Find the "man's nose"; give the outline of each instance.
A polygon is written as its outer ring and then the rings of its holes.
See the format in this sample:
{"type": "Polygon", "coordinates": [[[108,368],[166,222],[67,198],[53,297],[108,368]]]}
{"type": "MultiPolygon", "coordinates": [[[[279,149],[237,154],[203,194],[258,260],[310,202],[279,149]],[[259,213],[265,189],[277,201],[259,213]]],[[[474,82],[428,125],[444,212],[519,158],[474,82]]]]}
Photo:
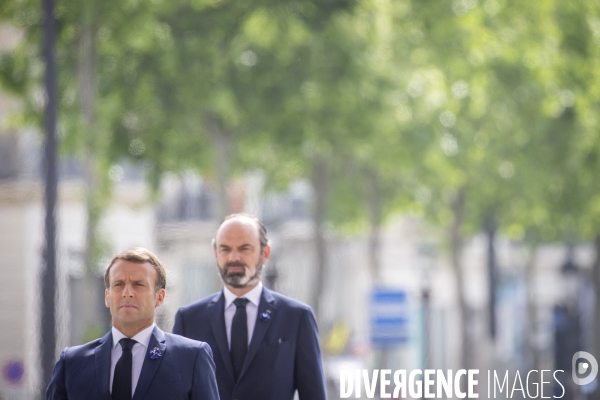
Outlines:
{"type": "Polygon", "coordinates": [[[229,254],[229,256],[228,261],[232,262],[233,261],[239,261],[240,259],[240,255],[238,251],[234,250],[232,250],[229,254]]]}
{"type": "Polygon", "coordinates": [[[133,297],[133,292],[131,284],[126,284],[124,289],[123,292],[123,297],[133,297]]]}

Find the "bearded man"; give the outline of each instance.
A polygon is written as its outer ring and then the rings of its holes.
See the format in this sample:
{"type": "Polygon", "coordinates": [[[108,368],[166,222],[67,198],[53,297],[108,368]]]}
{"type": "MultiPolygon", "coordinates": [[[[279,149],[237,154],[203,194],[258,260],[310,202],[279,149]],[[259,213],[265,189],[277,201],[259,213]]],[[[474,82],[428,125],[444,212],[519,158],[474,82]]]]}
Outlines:
{"type": "Polygon", "coordinates": [[[173,333],[208,343],[213,350],[219,394],[222,400],[292,400],[297,390],[300,400],[326,400],[326,392],[317,325],[313,311],[309,306],[267,289],[261,282],[261,271],[269,258],[271,250],[264,225],[256,218],[247,214],[231,214],[222,221],[213,240],[213,249],[219,273],[224,283],[223,290],[192,304],[180,308],[176,315],[173,333]]]}

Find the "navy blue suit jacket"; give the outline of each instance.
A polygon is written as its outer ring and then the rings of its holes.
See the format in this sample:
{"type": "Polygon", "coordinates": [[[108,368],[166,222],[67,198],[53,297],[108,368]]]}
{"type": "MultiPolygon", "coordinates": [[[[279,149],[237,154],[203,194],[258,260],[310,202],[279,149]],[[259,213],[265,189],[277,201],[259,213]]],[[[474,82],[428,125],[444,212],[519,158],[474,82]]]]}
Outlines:
{"type": "Polygon", "coordinates": [[[245,361],[238,381],[234,382],[234,372],[227,339],[224,315],[224,307],[225,301],[223,293],[219,292],[190,305],[180,308],[176,315],[173,332],[193,339],[207,342],[213,348],[219,394],[222,400],[292,400],[297,389],[301,400],[326,400],[324,377],[317,325],[311,308],[304,304],[269,290],[263,287],[257,319],[245,361]]]}
{"type": "MultiPolygon", "coordinates": [[[[166,399],[219,400],[215,377],[215,368],[210,347],[206,344],[164,332],[155,326],[152,334],[136,388],[132,400],[162,400],[166,399]],[[157,346],[163,355],[153,360],[148,353],[157,346]]],[[[89,400],[112,400],[109,388],[110,380],[112,335],[110,331],[104,337],[83,345],[64,349],[55,365],[52,378],[46,393],[46,400],[82,399],[89,400]]]]}

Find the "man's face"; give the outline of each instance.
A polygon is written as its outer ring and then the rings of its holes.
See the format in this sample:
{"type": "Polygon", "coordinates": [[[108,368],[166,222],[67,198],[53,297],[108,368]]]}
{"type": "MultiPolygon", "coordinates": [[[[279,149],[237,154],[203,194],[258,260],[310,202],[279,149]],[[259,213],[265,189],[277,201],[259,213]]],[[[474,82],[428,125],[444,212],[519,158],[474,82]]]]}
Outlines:
{"type": "Polygon", "coordinates": [[[253,220],[241,217],[225,221],[218,230],[215,240],[215,248],[214,250],[220,274],[224,283],[234,288],[238,288],[253,287],[260,279],[263,264],[267,262],[270,254],[270,247],[266,246],[261,252],[261,249],[258,228],[253,220]]]}
{"type": "Polygon", "coordinates": [[[105,304],[110,310],[114,326],[123,333],[140,331],[153,323],[155,308],[162,304],[166,293],[165,289],[154,290],[157,279],[157,271],[149,262],[139,263],[118,259],[111,267],[109,273],[109,287],[105,292],[105,304]]]}

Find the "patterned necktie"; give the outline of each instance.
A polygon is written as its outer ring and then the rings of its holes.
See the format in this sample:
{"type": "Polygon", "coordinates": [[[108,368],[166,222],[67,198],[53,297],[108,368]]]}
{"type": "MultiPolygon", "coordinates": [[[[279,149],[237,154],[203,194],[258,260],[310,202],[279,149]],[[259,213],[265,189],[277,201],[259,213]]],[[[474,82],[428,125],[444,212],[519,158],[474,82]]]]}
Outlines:
{"type": "Polygon", "coordinates": [[[136,341],[132,339],[124,338],[119,341],[122,349],[122,354],[116,364],[114,372],[112,391],[112,400],[132,400],[132,348],[136,341]]]}
{"type": "Polygon", "coordinates": [[[245,298],[238,298],[233,302],[236,306],[236,312],[233,318],[231,329],[231,357],[234,369],[235,379],[237,381],[241,372],[248,349],[248,335],[247,322],[246,305],[249,300],[245,298]]]}

